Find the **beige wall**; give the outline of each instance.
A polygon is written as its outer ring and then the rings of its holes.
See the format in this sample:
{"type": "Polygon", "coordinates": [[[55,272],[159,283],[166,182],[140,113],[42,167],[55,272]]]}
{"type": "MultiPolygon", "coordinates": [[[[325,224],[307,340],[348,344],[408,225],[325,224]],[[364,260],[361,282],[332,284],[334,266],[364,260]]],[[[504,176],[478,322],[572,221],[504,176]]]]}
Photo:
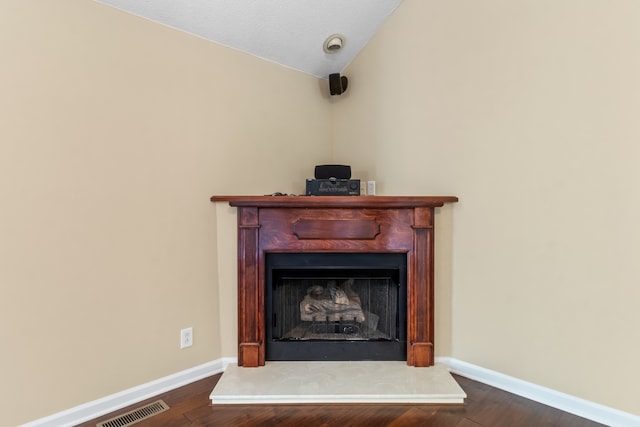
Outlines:
{"type": "MultiPolygon", "coordinates": [[[[439,296],[451,307],[450,324],[437,324],[438,345],[446,328],[452,328],[451,353],[452,357],[625,411],[640,415],[636,379],[640,377],[640,344],[637,329],[640,324],[640,264],[637,259],[640,242],[640,167],[640,127],[637,116],[640,109],[640,3],[630,0],[611,2],[592,0],[538,1],[461,0],[445,1],[406,0],[344,73],[350,78],[349,94],[333,104],[336,160],[350,163],[377,181],[379,194],[440,194],[460,196],[460,202],[440,215],[446,218],[451,210],[453,227],[451,280],[436,273],[439,296]]],[[[448,249],[436,256],[448,258],[448,249]]]]}
{"type": "Polygon", "coordinates": [[[236,286],[217,270],[218,261],[216,216],[219,209],[208,200],[212,194],[259,194],[302,191],[306,174],[316,163],[330,160],[328,121],[329,105],[317,79],[86,0],[34,1],[0,2],[0,301],[0,368],[2,373],[0,425],[9,426],[46,416],[231,354],[220,344],[230,322],[235,328],[235,319],[219,318],[218,305],[227,307],[229,290],[236,286]],[[193,326],[195,346],[179,350],[179,329],[193,326]]]}

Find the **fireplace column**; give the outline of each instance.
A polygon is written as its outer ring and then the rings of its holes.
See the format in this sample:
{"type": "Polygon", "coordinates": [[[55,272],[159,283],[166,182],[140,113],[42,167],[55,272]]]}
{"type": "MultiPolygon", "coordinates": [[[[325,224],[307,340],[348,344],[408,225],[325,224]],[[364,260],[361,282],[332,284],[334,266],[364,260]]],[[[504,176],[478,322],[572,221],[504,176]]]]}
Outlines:
{"type": "Polygon", "coordinates": [[[414,209],[414,222],[412,227],[414,231],[413,250],[409,258],[409,274],[415,274],[408,279],[408,314],[407,337],[408,344],[407,365],[422,367],[434,365],[434,297],[433,274],[434,252],[433,229],[433,207],[420,207],[414,209]]]}
{"type": "Polygon", "coordinates": [[[239,365],[247,367],[256,367],[265,365],[264,330],[264,274],[261,268],[259,246],[259,233],[260,225],[257,207],[238,207],[238,214],[238,340],[239,344],[238,353],[239,365]]]}

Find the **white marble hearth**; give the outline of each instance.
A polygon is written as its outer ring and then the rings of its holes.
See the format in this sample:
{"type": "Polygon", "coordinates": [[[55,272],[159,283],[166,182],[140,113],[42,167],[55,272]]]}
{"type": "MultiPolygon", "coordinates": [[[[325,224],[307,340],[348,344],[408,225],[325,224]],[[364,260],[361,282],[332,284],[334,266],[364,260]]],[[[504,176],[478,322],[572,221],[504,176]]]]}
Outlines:
{"type": "Polygon", "coordinates": [[[268,362],[264,367],[254,368],[245,368],[232,364],[228,366],[210,396],[213,405],[239,404],[363,403],[379,403],[400,404],[404,403],[427,404],[463,404],[466,394],[453,378],[445,366],[437,365],[426,368],[409,367],[404,361],[359,361],[357,362],[268,362]]]}

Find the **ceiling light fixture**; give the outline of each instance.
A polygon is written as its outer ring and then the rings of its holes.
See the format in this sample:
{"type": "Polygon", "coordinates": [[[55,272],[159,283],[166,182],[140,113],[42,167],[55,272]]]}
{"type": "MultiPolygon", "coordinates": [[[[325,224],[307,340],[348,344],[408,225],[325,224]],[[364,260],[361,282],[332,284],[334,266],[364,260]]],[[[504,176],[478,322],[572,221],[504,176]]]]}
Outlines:
{"type": "Polygon", "coordinates": [[[335,53],[343,47],[345,43],[345,36],[338,34],[333,34],[326,39],[323,45],[323,48],[326,53],[335,53]]]}

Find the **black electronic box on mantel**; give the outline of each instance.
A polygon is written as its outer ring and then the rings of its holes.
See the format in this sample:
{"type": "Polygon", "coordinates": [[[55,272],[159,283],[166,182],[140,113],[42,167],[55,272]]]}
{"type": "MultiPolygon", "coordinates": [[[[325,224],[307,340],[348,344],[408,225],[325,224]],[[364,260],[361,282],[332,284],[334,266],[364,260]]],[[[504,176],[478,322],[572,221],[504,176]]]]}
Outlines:
{"type": "Polygon", "coordinates": [[[351,167],[347,165],[319,165],[315,167],[314,179],[306,179],[306,195],[317,196],[360,196],[360,179],[351,179],[351,167]]]}

